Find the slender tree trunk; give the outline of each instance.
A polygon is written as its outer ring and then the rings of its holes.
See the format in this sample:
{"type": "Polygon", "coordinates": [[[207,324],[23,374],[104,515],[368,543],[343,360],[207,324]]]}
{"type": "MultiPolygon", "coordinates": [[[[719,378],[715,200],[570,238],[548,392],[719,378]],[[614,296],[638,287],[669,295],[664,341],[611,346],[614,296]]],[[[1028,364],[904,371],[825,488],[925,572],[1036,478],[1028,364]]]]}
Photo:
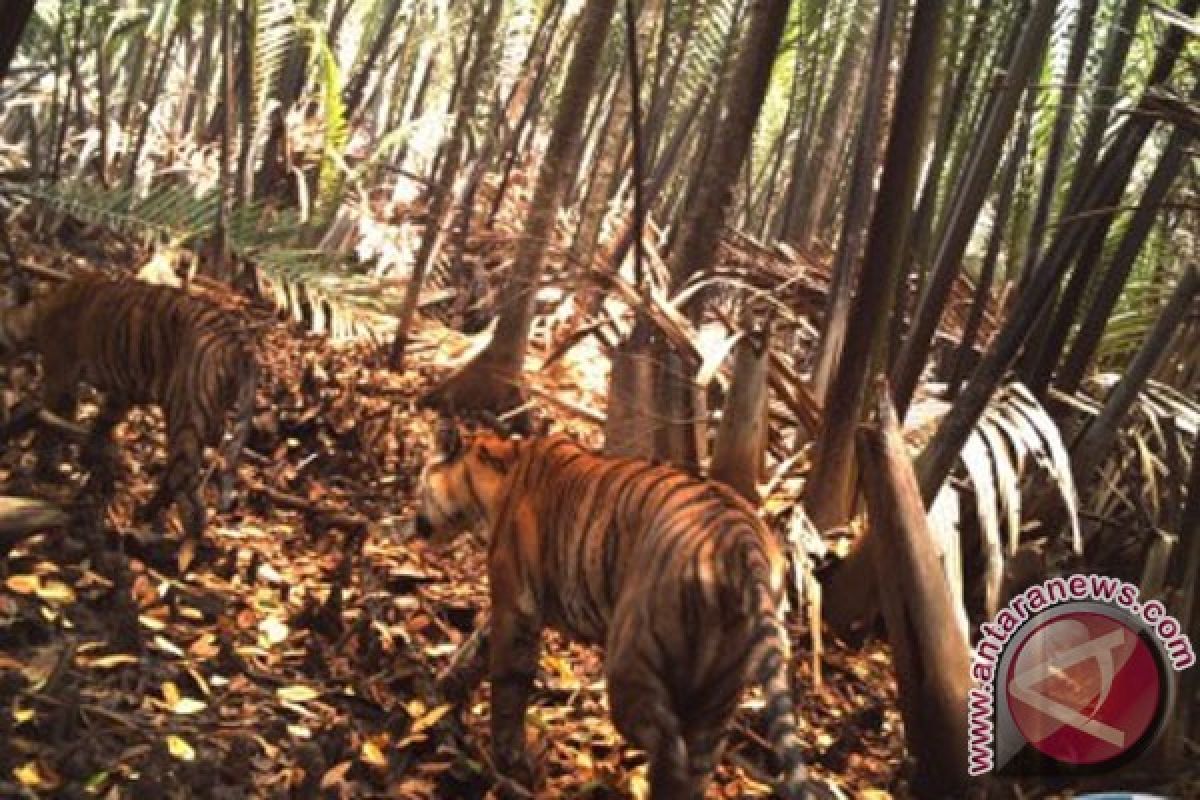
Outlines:
{"type": "Polygon", "coordinates": [[[1192,309],[1194,300],[1200,288],[1200,271],[1195,264],[1186,267],[1173,293],[1135,356],[1107,397],[1102,411],[1090,423],[1072,449],[1072,463],[1077,490],[1082,494],[1092,482],[1093,474],[1111,449],[1124,418],[1142,390],[1146,381],[1165,352],[1178,327],[1192,309]]]}
{"type": "Polygon", "coordinates": [[[585,111],[593,93],[599,60],[612,20],[616,0],[591,0],[583,10],[579,38],[567,73],[550,139],[540,170],[525,231],[502,299],[495,333],[485,350],[426,397],[425,402],[442,408],[507,410],[521,404],[520,379],[529,333],[535,310],[536,294],[547,247],[553,234],[559,203],[570,178],[567,168],[578,143],[585,111]]]}
{"type": "Polygon", "coordinates": [[[814,393],[827,409],[830,376],[836,369],[845,343],[848,320],[863,240],[871,214],[872,190],[878,168],[880,145],[879,131],[884,117],[881,111],[886,105],[889,64],[898,9],[895,0],[881,0],[872,45],[872,61],[863,103],[848,195],[834,261],[831,280],[813,374],[814,393]]]}
{"type": "Polygon", "coordinates": [[[145,99],[145,107],[138,128],[133,147],[127,155],[128,160],[123,185],[126,190],[132,189],[136,180],[137,169],[141,161],[141,157],[154,113],[164,85],[175,43],[179,35],[179,30],[176,26],[163,44],[158,65],[145,99]]]}
{"type": "Polygon", "coordinates": [[[106,42],[108,32],[106,26],[97,24],[95,34],[95,45],[97,96],[97,126],[99,137],[98,151],[94,164],[97,176],[102,186],[108,187],[107,169],[109,162],[111,150],[109,138],[109,104],[111,95],[110,72],[106,42]]]}
{"type": "Polygon", "coordinates": [[[223,129],[220,141],[220,152],[218,190],[219,194],[218,209],[209,262],[211,273],[221,281],[229,277],[230,248],[229,235],[230,209],[230,187],[232,159],[232,138],[234,129],[233,110],[234,55],[233,50],[233,0],[221,0],[221,90],[223,114],[223,129]]]}
{"type": "MultiPolygon", "coordinates": [[[[56,84],[54,109],[57,120],[51,168],[52,181],[56,182],[59,178],[67,131],[70,126],[70,106],[77,82],[70,79],[76,70],[76,64],[81,46],[84,9],[81,5],[75,17],[75,25],[70,54],[65,59],[61,58],[62,48],[62,37],[65,27],[61,19],[58,28],[60,63],[56,75],[56,84]],[[67,90],[60,107],[57,102],[59,77],[64,60],[67,68],[67,90]]],[[[65,8],[61,17],[65,18],[65,8]]]]}
{"type": "Polygon", "coordinates": [[[866,398],[867,380],[873,362],[880,359],[887,320],[886,310],[891,300],[902,264],[903,247],[910,222],[920,162],[925,146],[928,111],[936,73],[937,57],[945,11],[943,0],[917,0],[912,26],[912,31],[896,96],[896,112],[891,120],[888,147],[867,240],[862,273],[850,313],[849,336],[831,386],[822,430],[816,444],[813,470],[806,485],[805,501],[811,518],[820,531],[844,524],[851,516],[854,491],[854,436],[866,398]]]}
{"type": "Polygon", "coordinates": [[[673,252],[669,262],[672,289],[678,291],[692,275],[706,271],[714,262],[733,188],[747,156],[787,17],[789,3],[783,0],[753,0],[748,30],[725,96],[723,113],[719,115],[722,129],[719,145],[712,147],[701,168],[697,182],[698,189],[684,214],[677,246],[673,252]]]}
{"type": "Polygon", "coordinates": [[[541,61],[530,92],[520,118],[510,133],[508,140],[499,150],[505,165],[488,216],[487,225],[489,229],[493,228],[501,207],[520,153],[520,144],[529,128],[534,125],[546,91],[546,85],[553,69],[565,56],[579,26],[581,17],[577,15],[568,28],[553,56],[541,61]]]}
{"type": "MultiPolygon", "coordinates": [[[[657,163],[662,137],[666,130],[667,106],[676,93],[678,85],[678,77],[684,63],[695,32],[697,21],[700,15],[694,2],[684,23],[670,68],[666,73],[652,100],[647,115],[647,131],[646,164],[657,163]]],[[[670,2],[663,13],[669,13],[670,2]]]]}
{"type": "Polygon", "coordinates": [[[243,209],[249,206],[253,198],[254,176],[252,157],[255,134],[255,118],[258,105],[252,76],[254,52],[256,39],[256,4],[251,0],[244,0],[240,15],[241,31],[239,54],[240,73],[244,78],[240,81],[239,118],[240,133],[237,166],[237,206],[243,209]]]}
{"type": "Polygon", "coordinates": [[[926,361],[931,343],[983,203],[999,162],[1004,142],[1011,128],[1021,95],[1042,60],[1058,0],[1038,0],[1028,20],[1006,75],[1006,84],[1000,92],[961,182],[944,236],[939,244],[931,275],[919,302],[909,334],[900,353],[894,372],[895,400],[901,419],[907,411],[926,361]]]}
{"type": "Polygon", "coordinates": [[[973,359],[975,344],[991,292],[1004,233],[1013,204],[1017,177],[1026,152],[1031,126],[1031,115],[1024,115],[1006,165],[1002,171],[1002,178],[996,201],[996,209],[981,269],[959,347],[947,384],[950,400],[957,395],[960,384],[967,374],[973,359]]]}
{"type": "Polygon", "coordinates": [[[509,88],[506,98],[497,90],[488,119],[495,120],[494,133],[485,137],[480,153],[476,159],[462,206],[465,221],[460,236],[464,244],[473,214],[476,195],[485,175],[509,146],[516,146],[513,137],[515,129],[513,119],[519,98],[533,91],[557,34],[565,4],[562,0],[557,0],[545,9],[525,56],[526,67],[509,88]]]}
{"type": "MultiPolygon", "coordinates": [[[[405,116],[406,121],[412,121],[420,118],[424,111],[424,106],[431,83],[438,51],[436,45],[428,49],[423,60],[423,72],[413,99],[412,106],[405,116]]],[[[407,139],[392,159],[392,163],[398,168],[402,167],[406,161],[409,147],[407,139]]]]}
{"type": "Polygon", "coordinates": [[[483,90],[483,82],[491,62],[492,49],[502,16],[503,0],[483,0],[487,5],[478,28],[477,49],[462,90],[454,127],[445,151],[446,157],[441,176],[434,187],[430,203],[429,220],[416,256],[399,317],[397,333],[392,345],[389,362],[392,369],[402,369],[409,330],[412,324],[424,278],[432,262],[436,259],[445,234],[443,227],[453,203],[456,182],[467,144],[468,128],[483,90]]]}
{"type": "MultiPolygon", "coordinates": [[[[1133,113],[1128,117],[1097,172],[1106,168],[1113,170],[1114,179],[1108,184],[1106,193],[1093,198],[1085,195],[1078,205],[1069,206],[1065,216],[1069,217],[1081,211],[1094,212],[1086,216],[1077,249],[1061,254],[1068,261],[1074,259],[1076,264],[1054,312],[1055,318],[1049,326],[1043,326],[1041,316],[1031,329],[1038,337],[1030,339],[1022,366],[1022,376],[1030,389],[1040,396],[1044,394],[1092,278],[1102,257],[1104,243],[1121,197],[1136,166],[1139,152],[1152,130],[1158,117],[1156,94],[1169,78],[1188,36],[1181,28],[1172,26],[1164,38],[1147,79],[1147,88],[1133,113]]],[[[1200,6],[1200,0],[1181,0],[1175,12],[1190,18],[1200,6]]],[[[1191,91],[1191,102],[1200,101],[1200,82],[1191,91]]],[[[1051,305],[1042,314],[1050,314],[1051,305]]]]}
{"type": "Polygon", "coordinates": [[[1092,95],[1090,110],[1084,136],[1075,159],[1072,184],[1067,207],[1076,206],[1098,157],[1111,114],[1111,109],[1116,99],[1121,77],[1138,23],[1146,0],[1124,0],[1120,17],[1111,25],[1103,59],[1095,80],[1096,88],[1092,95]]]}
{"type": "MultiPolygon", "coordinates": [[[[204,3],[198,13],[202,15],[203,21],[196,47],[197,54],[189,74],[191,85],[200,85],[202,76],[211,75],[212,53],[212,46],[218,14],[213,11],[210,3],[204,3]]],[[[195,119],[205,117],[204,111],[201,107],[201,99],[207,94],[203,92],[188,92],[183,99],[183,105],[179,120],[179,136],[184,137],[192,133],[195,119]]]]}
{"type": "Polygon", "coordinates": [[[34,0],[12,0],[7,5],[6,12],[7,22],[4,26],[0,26],[0,85],[4,82],[25,28],[33,12],[34,0]]]}
{"type": "Polygon", "coordinates": [[[1082,0],[1077,13],[1076,29],[1074,33],[1050,142],[1043,168],[1042,181],[1035,208],[1022,272],[1026,274],[1039,255],[1051,209],[1056,193],[1079,90],[1079,86],[1089,49],[1098,0],[1082,0]]]}
{"type": "MultiPolygon", "coordinates": [[[[924,450],[918,464],[923,496],[930,504],[953,466],[967,437],[974,428],[993,393],[1003,379],[1036,321],[1052,302],[1055,290],[1072,263],[1072,258],[1097,222],[1093,215],[1074,224],[1057,226],[1054,239],[1031,276],[1004,324],[953,407],[943,418],[936,433],[924,450]]],[[[1137,155],[1155,122],[1144,114],[1135,113],[1127,117],[1103,161],[1089,176],[1088,184],[1082,192],[1078,207],[1086,209],[1110,208],[1125,187],[1137,155]]],[[[1165,61],[1173,64],[1183,37],[1171,32],[1164,48],[1160,52],[1151,76],[1159,74],[1165,61]]],[[[1200,4],[1200,0],[1183,0],[1177,10],[1190,16],[1200,4]]]]}
{"type": "Polygon", "coordinates": [[[1179,127],[1172,134],[1156,168],[1143,193],[1132,218],[1084,316],[1081,327],[1063,363],[1056,381],[1060,389],[1071,395],[1077,390],[1099,345],[1126,281],[1159,213],[1161,205],[1171,186],[1177,178],[1186,156],[1186,145],[1193,135],[1187,128],[1179,127]]]}
{"type": "Polygon", "coordinates": [[[865,59],[862,44],[863,33],[870,17],[856,8],[852,8],[842,55],[833,78],[830,98],[818,123],[813,152],[813,164],[809,165],[801,192],[801,211],[793,220],[793,229],[786,232],[787,238],[803,249],[809,248],[815,235],[826,197],[831,190],[845,135],[852,117],[841,100],[855,95],[862,76],[865,59]]]}
{"type": "Polygon", "coordinates": [[[395,29],[400,12],[405,5],[404,0],[389,0],[378,29],[367,53],[358,71],[350,80],[343,93],[345,100],[347,118],[353,118],[359,109],[367,83],[372,72],[378,68],[380,58],[395,29]]]}

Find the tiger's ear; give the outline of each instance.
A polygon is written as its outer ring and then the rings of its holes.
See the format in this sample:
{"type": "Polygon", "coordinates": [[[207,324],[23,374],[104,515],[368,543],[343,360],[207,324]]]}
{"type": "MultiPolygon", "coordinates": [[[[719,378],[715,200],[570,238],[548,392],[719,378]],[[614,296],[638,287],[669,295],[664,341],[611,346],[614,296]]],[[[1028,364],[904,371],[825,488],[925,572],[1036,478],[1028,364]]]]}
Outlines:
{"type": "Polygon", "coordinates": [[[438,421],[435,433],[435,446],[438,456],[444,460],[451,460],[455,458],[462,452],[463,446],[462,436],[457,424],[452,420],[441,417],[438,421]]]}

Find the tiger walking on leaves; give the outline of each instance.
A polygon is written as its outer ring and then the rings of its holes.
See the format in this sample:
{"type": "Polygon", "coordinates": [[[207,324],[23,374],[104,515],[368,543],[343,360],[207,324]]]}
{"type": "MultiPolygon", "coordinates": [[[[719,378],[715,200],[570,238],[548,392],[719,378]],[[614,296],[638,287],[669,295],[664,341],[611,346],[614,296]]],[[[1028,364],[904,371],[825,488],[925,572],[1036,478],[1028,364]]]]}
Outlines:
{"type": "Polygon", "coordinates": [[[492,749],[498,771],[528,786],[533,775],[525,751],[524,718],[539,659],[539,640],[543,626],[551,626],[580,641],[605,644],[606,675],[613,722],[622,735],[648,754],[651,795],[657,800],[702,798],[715,769],[744,686],[755,681],[764,687],[769,737],[782,765],[777,792],[786,799],[823,795],[805,776],[788,678],[789,642],[781,617],[785,560],[771,535],[745,500],[726,487],[660,464],[594,455],[563,436],[517,440],[482,431],[464,436],[455,425],[441,423],[433,457],[422,473],[418,488],[417,534],[439,540],[482,523],[487,526],[491,612],[490,652],[492,749]]]}
{"type": "MultiPolygon", "coordinates": [[[[113,489],[115,462],[113,431],[134,405],[160,405],[165,417],[168,437],[168,464],[155,494],[136,512],[136,523],[157,522],[172,501],[178,504],[185,533],[198,538],[205,528],[206,512],[200,493],[203,482],[202,460],[204,447],[221,445],[226,410],[235,409],[236,419],[230,436],[220,448],[219,509],[231,506],[235,469],[253,415],[258,373],[256,354],[239,317],[178,289],[130,280],[91,276],[74,279],[46,295],[0,311],[0,356],[31,352],[42,356],[43,400],[48,410],[68,420],[74,414],[79,383],[87,383],[105,396],[81,455],[90,472],[89,487],[106,499],[113,489]]],[[[38,442],[38,472],[46,478],[57,474],[63,444],[55,432],[41,431],[38,442]]]]}

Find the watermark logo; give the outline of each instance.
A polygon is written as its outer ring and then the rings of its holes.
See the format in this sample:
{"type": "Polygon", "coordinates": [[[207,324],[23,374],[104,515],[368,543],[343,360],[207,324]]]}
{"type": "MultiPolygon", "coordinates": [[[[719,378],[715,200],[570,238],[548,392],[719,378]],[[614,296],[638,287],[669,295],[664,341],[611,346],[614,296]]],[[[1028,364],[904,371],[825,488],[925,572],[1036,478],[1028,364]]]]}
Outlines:
{"type": "Polygon", "coordinates": [[[1169,713],[1174,696],[1175,672],[1192,667],[1196,659],[1189,639],[1159,601],[1140,604],[1136,585],[1105,576],[1076,575],[1051,579],[1018,595],[989,623],[984,624],[972,658],[973,687],[969,699],[969,771],[973,776],[993,771],[1010,774],[1084,774],[1107,771],[1137,757],[1152,745],[1169,713]]]}

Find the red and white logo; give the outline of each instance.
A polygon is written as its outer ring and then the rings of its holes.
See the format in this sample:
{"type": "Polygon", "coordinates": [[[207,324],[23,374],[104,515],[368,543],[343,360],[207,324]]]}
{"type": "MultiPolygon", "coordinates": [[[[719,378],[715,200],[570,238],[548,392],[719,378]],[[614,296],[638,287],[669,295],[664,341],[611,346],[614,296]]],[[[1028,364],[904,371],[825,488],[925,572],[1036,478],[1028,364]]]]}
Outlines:
{"type": "Polygon", "coordinates": [[[1020,642],[1004,681],[1011,716],[1023,739],[1040,752],[1065,765],[1096,765],[1115,760],[1139,745],[1159,719],[1165,688],[1158,659],[1146,640],[1125,622],[1108,614],[1073,609],[1042,624],[1020,642]]]}

